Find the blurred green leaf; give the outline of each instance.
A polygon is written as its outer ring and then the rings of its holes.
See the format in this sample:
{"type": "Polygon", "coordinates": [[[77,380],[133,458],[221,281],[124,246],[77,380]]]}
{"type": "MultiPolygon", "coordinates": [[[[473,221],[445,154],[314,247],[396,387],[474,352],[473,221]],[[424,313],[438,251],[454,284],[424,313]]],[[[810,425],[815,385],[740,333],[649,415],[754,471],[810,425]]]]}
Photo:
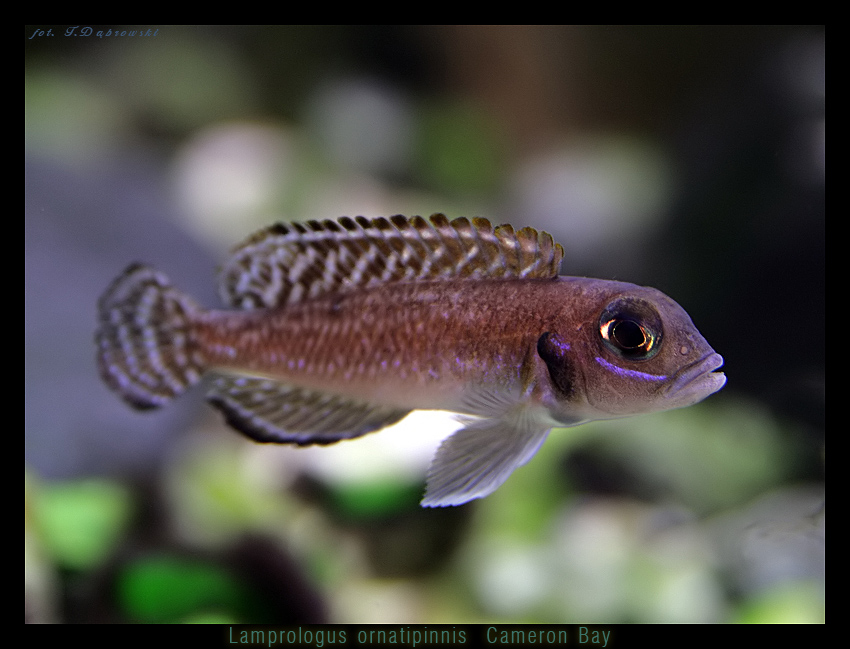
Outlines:
{"type": "Polygon", "coordinates": [[[503,175],[505,156],[499,130],[493,119],[482,110],[476,110],[464,104],[437,105],[424,113],[421,123],[421,140],[418,144],[419,160],[423,177],[433,184],[436,189],[456,193],[490,191],[497,187],[503,175]]]}
{"type": "Polygon", "coordinates": [[[131,507],[130,497],[126,489],[112,482],[92,479],[83,481],[49,484],[42,485],[32,503],[43,543],[56,562],[65,567],[78,570],[91,569],[102,563],[114,547],[126,525],[130,515],[131,507]]]}
{"type": "Polygon", "coordinates": [[[733,621],[741,623],[758,623],[765,624],[788,623],[810,623],[821,624],[825,622],[825,606],[823,584],[811,582],[798,582],[783,585],[777,588],[766,591],[742,606],[733,621]]]}
{"type": "Polygon", "coordinates": [[[219,567],[196,560],[165,556],[156,556],[142,559],[126,566],[118,576],[117,585],[118,602],[127,616],[138,621],[152,623],[210,620],[210,616],[223,620],[230,620],[242,608],[247,597],[247,591],[237,580],[219,567]]]}
{"type": "Polygon", "coordinates": [[[355,483],[339,486],[334,489],[332,495],[333,503],[337,511],[344,516],[356,519],[387,515],[409,510],[412,506],[416,505],[421,497],[422,488],[420,482],[403,484],[396,480],[386,480],[355,483]]]}

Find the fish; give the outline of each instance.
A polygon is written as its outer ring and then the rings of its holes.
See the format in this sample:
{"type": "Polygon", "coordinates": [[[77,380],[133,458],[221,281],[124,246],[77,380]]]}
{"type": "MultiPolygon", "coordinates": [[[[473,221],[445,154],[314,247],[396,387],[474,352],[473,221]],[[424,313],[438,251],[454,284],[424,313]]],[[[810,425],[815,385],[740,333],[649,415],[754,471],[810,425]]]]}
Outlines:
{"type": "Polygon", "coordinates": [[[659,290],[627,282],[558,275],[564,252],[547,232],[490,223],[486,218],[455,218],[436,213],[429,218],[401,216],[279,223],[253,234],[234,249],[220,270],[219,291],[227,310],[204,309],[159,271],[135,262],[113,281],[98,302],[99,326],[95,335],[99,372],[105,383],[131,406],[143,410],[162,407],[204,378],[210,377],[208,400],[233,428],[258,443],[322,445],[359,437],[394,424],[414,410],[447,410],[456,413],[463,426],[440,444],[427,472],[422,507],[457,506],[492,493],[535,455],[552,429],[689,406],[720,390],[726,382],[722,357],[711,348],[682,307],[659,290]]]}

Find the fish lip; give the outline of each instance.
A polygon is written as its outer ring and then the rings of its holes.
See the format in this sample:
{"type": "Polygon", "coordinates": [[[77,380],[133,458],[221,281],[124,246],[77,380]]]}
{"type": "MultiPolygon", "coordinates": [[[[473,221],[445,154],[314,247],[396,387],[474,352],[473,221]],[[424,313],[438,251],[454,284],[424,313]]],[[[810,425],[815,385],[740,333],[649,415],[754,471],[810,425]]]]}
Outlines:
{"type": "Polygon", "coordinates": [[[682,368],[673,376],[673,380],[664,389],[664,395],[678,399],[687,400],[689,405],[698,401],[721,389],[726,381],[725,373],[713,371],[723,365],[724,361],[723,357],[713,351],[704,357],[682,368]]]}

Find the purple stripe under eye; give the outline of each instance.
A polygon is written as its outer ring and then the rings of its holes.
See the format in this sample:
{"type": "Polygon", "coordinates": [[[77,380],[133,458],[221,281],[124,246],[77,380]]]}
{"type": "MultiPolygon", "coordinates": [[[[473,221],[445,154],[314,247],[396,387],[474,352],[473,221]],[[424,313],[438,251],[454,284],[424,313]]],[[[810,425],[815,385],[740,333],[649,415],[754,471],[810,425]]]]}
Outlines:
{"type": "Polygon", "coordinates": [[[640,380],[653,381],[663,381],[667,379],[667,375],[655,375],[637,371],[635,370],[629,370],[618,367],[599,357],[595,357],[596,362],[606,369],[618,375],[640,380]]]}

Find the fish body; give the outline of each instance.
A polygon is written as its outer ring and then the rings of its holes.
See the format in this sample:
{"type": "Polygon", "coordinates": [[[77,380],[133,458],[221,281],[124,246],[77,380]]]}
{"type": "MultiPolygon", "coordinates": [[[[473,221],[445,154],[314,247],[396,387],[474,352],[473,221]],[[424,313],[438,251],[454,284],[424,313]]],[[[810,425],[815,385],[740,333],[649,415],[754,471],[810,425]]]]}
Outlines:
{"type": "Polygon", "coordinates": [[[208,373],[215,377],[208,398],[233,427],[259,442],[325,444],[362,435],[395,423],[415,409],[446,409],[464,415],[465,426],[440,445],[428,474],[424,506],[457,505],[491,493],[535,454],[552,428],[691,405],[723,387],[722,358],[712,350],[680,305],[656,289],[621,282],[556,275],[564,251],[547,233],[492,226],[484,219],[449,219],[436,214],[430,218],[352,219],[271,226],[237,247],[222,270],[220,293],[233,310],[205,310],[172,286],[163,273],[133,264],[113,283],[100,300],[100,326],[97,335],[99,369],[106,383],[138,409],[162,406],[208,373]]]}

